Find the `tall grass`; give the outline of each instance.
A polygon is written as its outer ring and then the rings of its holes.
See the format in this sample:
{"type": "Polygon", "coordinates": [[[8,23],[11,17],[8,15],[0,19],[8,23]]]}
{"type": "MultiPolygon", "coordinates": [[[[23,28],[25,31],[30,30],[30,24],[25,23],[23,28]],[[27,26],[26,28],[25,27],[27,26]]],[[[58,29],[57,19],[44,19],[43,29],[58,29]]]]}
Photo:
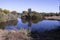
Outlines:
{"type": "Polygon", "coordinates": [[[18,30],[1,30],[0,28],[0,40],[31,40],[31,38],[32,37],[28,36],[28,31],[24,29],[18,30]]]}

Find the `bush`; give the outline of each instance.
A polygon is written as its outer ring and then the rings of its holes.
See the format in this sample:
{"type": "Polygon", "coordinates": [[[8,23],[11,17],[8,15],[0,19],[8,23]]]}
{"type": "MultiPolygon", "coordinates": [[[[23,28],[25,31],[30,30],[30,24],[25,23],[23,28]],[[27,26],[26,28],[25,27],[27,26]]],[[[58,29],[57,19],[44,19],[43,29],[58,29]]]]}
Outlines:
{"type": "Polygon", "coordinates": [[[31,40],[31,37],[26,36],[28,35],[28,34],[27,30],[22,29],[20,30],[0,30],[0,40],[31,40]]]}

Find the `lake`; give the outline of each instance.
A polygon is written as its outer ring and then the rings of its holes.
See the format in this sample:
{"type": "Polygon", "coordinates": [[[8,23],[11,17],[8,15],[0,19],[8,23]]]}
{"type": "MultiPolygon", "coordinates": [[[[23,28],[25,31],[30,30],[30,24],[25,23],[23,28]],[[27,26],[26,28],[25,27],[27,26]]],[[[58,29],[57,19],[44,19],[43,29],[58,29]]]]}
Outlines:
{"type": "MultiPolygon", "coordinates": [[[[31,27],[31,31],[35,31],[42,32],[47,30],[47,31],[58,28],[60,25],[60,21],[52,20],[43,20],[36,23],[34,23],[30,22],[32,23],[31,27]]],[[[3,29],[12,30],[20,30],[21,28],[28,29],[28,22],[23,23],[21,19],[19,18],[17,18],[17,21],[11,21],[3,24],[2,22],[2,24],[0,23],[1,28],[2,26],[6,28],[3,29]]]]}

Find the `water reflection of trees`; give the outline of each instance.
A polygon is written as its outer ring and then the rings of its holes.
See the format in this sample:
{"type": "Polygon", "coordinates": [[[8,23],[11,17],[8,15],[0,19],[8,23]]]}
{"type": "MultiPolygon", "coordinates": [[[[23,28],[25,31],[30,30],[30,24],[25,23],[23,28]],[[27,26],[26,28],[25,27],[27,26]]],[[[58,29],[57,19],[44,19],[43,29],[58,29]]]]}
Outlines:
{"type": "MultiPolygon", "coordinates": [[[[33,15],[30,20],[32,23],[37,23],[42,20],[38,17],[40,16],[33,15]]],[[[29,19],[24,19],[23,17],[22,22],[24,23],[28,22],[29,19]]]]}
{"type": "MultiPolygon", "coordinates": [[[[33,11],[30,13],[30,16],[31,17],[30,20],[32,23],[37,23],[43,19],[42,14],[40,14],[39,12],[33,11]]],[[[22,21],[24,23],[28,22],[29,19],[29,17],[27,17],[28,16],[28,12],[27,11],[23,11],[22,16],[24,16],[24,17],[22,17],[22,21]],[[27,16],[24,15],[27,15],[27,16]],[[27,18],[26,17],[27,17],[27,18]]]]}
{"type": "Polygon", "coordinates": [[[4,26],[10,25],[15,26],[16,25],[18,21],[16,20],[11,20],[13,21],[1,22],[0,25],[0,29],[4,29],[6,27],[4,26]]]}
{"type": "Polygon", "coordinates": [[[6,26],[6,22],[1,22],[0,25],[0,29],[4,29],[4,26],[6,26]]]}
{"type": "Polygon", "coordinates": [[[8,24],[6,25],[11,25],[15,26],[16,25],[18,21],[16,20],[11,20],[13,21],[9,21],[5,22],[8,24]]]}

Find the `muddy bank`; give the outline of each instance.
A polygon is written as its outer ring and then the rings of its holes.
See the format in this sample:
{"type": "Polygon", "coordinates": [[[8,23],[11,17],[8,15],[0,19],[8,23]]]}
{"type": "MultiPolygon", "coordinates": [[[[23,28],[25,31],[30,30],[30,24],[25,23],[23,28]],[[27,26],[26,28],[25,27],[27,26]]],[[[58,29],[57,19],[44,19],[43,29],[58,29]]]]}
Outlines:
{"type": "Polygon", "coordinates": [[[53,30],[43,32],[39,32],[35,31],[36,32],[31,32],[31,36],[33,39],[34,40],[60,40],[60,27],[57,28],[53,30]]]}

